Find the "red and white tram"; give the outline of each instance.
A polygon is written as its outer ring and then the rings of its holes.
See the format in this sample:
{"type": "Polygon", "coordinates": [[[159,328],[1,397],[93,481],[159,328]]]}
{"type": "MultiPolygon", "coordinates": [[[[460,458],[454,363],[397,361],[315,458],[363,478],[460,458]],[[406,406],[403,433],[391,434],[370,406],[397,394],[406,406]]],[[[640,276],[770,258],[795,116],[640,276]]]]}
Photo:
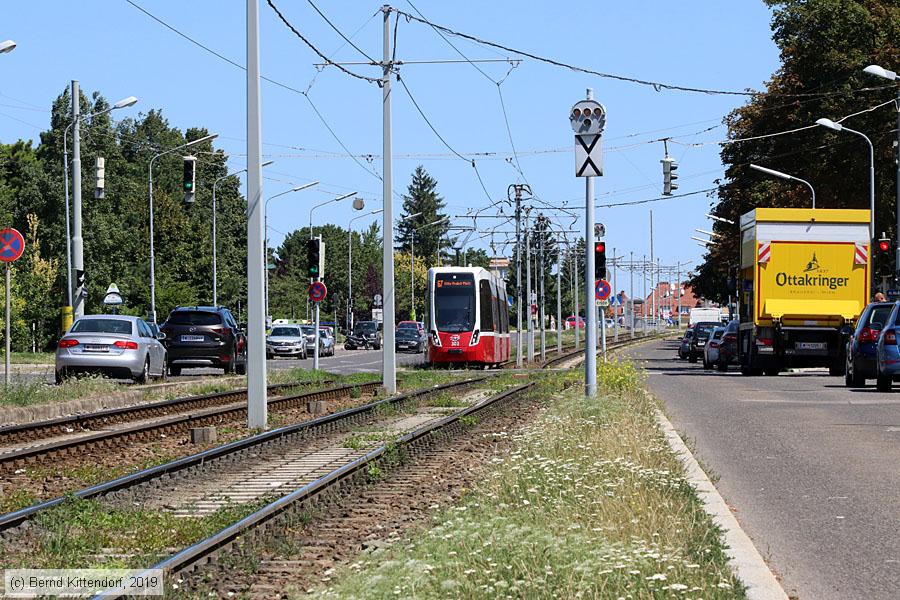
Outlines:
{"type": "Polygon", "coordinates": [[[428,270],[428,286],[429,338],[427,359],[430,364],[456,363],[495,366],[508,360],[510,355],[509,316],[505,283],[486,269],[478,267],[436,267],[428,270]]]}

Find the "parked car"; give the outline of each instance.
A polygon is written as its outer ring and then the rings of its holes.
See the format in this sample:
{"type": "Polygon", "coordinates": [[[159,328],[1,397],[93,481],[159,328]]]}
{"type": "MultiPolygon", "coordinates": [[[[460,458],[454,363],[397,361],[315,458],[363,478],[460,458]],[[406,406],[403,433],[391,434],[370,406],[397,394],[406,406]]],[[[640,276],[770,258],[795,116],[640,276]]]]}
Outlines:
{"type": "Polygon", "coordinates": [[[694,334],[691,340],[688,355],[689,362],[696,363],[699,357],[704,354],[706,344],[713,330],[722,324],[718,322],[701,322],[695,324],[693,328],[694,334]]]}
{"type": "Polygon", "coordinates": [[[900,347],[898,347],[897,339],[900,332],[900,317],[898,313],[900,309],[900,302],[894,304],[888,317],[878,337],[876,348],[876,386],[879,391],[891,391],[893,380],[900,379],[900,347]]]}
{"type": "Polygon", "coordinates": [[[167,335],[165,341],[169,358],[169,373],[174,376],[180,375],[182,368],[191,367],[205,367],[222,368],[226,374],[232,373],[245,374],[247,361],[247,342],[245,334],[227,308],[207,306],[175,307],[161,327],[161,331],[167,335]]]}
{"type": "Polygon", "coordinates": [[[378,322],[374,321],[359,321],[354,324],[353,330],[345,342],[345,349],[350,350],[361,348],[380,350],[382,341],[378,328],[378,322]]]}
{"type": "Polygon", "coordinates": [[[319,329],[320,333],[319,337],[321,346],[320,352],[320,356],[334,356],[336,342],[333,330],[330,326],[322,326],[321,324],[319,329]]]}
{"type": "Polygon", "coordinates": [[[395,335],[395,348],[398,352],[403,350],[410,351],[417,353],[421,353],[425,351],[426,347],[426,339],[422,332],[419,332],[418,329],[407,327],[403,328],[397,327],[395,335]]]}
{"type": "Polygon", "coordinates": [[[719,359],[719,350],[723,334],[725,328],[720,326],[712,329],[708,340],[704,348],[703,365],[704,369],[712,369],[719,359]]]}
{"type": "Polygon", "coordinates": [[[847,343],[846,354],[845,386],[850,387],[862,387],[866,385],[866,379],[876,378],[877,341],[882,330],[890,315],[895,303],[881,302],[875,302],[868,305],[858,319],[856,328],[847,343]]]}
{"type": "Polygon", "coordinates": [[[719,344],[718,353],[718,360],[715,366],[720,371],[727,371],[729,365],[737,362],[737,342],[739,326],[739,321],[735,319],[729,322],[725,327],[719,344]]]}
{"type": "Polygon", "coordinates": [[[407,328],[414,329],[418,331],[424,335],[425,327],[423,322],[415,321],[399,321],[396,328],[398,330],[407,328]]]}
{"type": "Polygon", "coordinates": [[[565,327],[567,330],[576,328],[576,319],[577,321],[577,327],[582,330],[585,326],[585,322],[583,318],[579,316],[577,317],[573,315],[566,318],[565,327]]]}
{"type": "Polygon", "coordinates": [[[60,384],[67,376],[78,373],[99,373],[113,378],[132,379],[137,383],[146,383],[151,377],[166,378],[167,352],[160,340],[165,339],[165,334],[154,334],[144,320],[137,317],[121,315],[90,315],[77,318],[68,331],[59,341],[55,356],[55,380],[60,384]]]}
{"type": "Polygon", "coordinates": [[[308,352],[307,339],[299,325],[276,325],[267,336],[266,341],[266,358],[270,359],[283,356],[304,359],[308,358],[308,352]]]}
{"type": "Polygon", "coordinates": [[[693,329],[689,328],[685,332],[680,344],[678,354],[679,358],[683,360],[687,358],[689,354],[690,350],[690,344],[693,337],[694,333],[693,329]]]}

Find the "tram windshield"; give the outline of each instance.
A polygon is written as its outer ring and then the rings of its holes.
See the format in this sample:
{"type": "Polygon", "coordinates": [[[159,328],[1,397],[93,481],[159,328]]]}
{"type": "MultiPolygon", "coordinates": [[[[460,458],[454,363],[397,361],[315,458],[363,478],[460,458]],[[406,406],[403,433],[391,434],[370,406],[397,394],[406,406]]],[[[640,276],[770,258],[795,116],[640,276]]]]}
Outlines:
{"type": "Polygon", "coordinates": [[[476,300],[474,280],[474,275],[470,273],[441,273],[436,275],[434,288],[435,322],[438,331],[457,333],[474,330],[476,314],[476,300]]]}

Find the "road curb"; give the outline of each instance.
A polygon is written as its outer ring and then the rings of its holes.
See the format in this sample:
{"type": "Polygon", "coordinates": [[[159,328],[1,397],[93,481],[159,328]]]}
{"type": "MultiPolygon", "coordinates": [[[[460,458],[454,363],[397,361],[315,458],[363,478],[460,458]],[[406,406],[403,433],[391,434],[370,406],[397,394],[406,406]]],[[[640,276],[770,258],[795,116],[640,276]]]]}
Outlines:
{"type": "Polygon", "coordinates": [[[715,524],[722,529],[730,566],[747,588],[747,598],[751,600],[789,600],[787,595],[767,565],[749,537],[743,530],[724,500],[685,444],[669,420],[661,411],[657,411],[657,418],[671,448],[683,463],[687,480],[695,489],[707,512],[712,518],[715,524]]]}

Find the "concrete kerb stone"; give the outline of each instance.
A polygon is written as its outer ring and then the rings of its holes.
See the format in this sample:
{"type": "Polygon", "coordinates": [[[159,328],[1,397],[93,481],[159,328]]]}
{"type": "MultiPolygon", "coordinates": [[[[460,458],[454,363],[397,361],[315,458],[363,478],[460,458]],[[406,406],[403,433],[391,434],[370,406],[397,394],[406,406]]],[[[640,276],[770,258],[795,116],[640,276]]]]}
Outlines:
{"type": "Polygon", "coordinates": [[[727,547],[726,552],[729,557],[729,564],[737,576],[747,586],[747,597],[751,600],[789,600],[787,595],[749,537],[741,527],[724,500],[665,415],[657,410],[657,418],[671,448],[683,463],[687,480],[695,489],[707,512],[724,533],[724,540],[727,547]]]}

